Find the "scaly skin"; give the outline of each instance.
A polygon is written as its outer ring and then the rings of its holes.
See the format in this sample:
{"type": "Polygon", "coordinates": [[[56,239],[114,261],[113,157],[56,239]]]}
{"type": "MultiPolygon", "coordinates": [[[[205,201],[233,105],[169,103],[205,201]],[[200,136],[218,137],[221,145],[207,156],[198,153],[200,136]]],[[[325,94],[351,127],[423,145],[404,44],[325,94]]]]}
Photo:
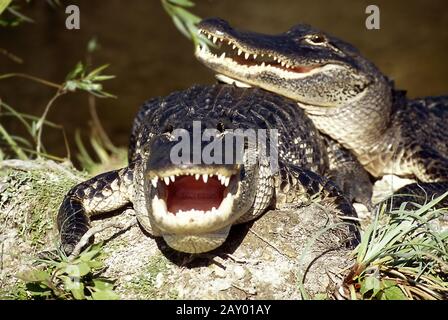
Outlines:
{"type": "Polygon", "coordinates": [[[389,174],[416,179],[422,182],[435,182],[431,190],[439,190],[434,195],[442,194],[446,189],[445,184],[439,182],[448,181],[448,132],[443,128],[448,120],[448,97],[430,97],[408,101],[403,92],[394,89],[393,83],[351,45],[307,25],[296,25],[283,34],[269,35],[235,30],[226,21],[219,19],[206,19],[199,24],[199,30],[218,46],[209,49],[199,46],[196,51],[197,59],[219,74],[218,78],[226,82],[255,86],[286,96],[296,101],[312,120],[319,130],[341,144],[354,153],[361,164],[376,178],[389,174]]]}
{"type": "MultiPolygon", "coordinates": [[[[159,98],[153,99],[144,104],[136,117],[132,131],[128,167],[100,175],[76,186],[65,197],[58,215],[58,225],[63,249],[69,254],[88,228],[90,216],[117,209],[132,204],[143,227],[153,235],[163,237],[169,246],[177,250],[192,253],[209,251],[221,245],[226,240],[230,226],[257,218],[269,209],[286,205],[301,205],[309,201],[309,197],[319,194],[322,200],[332,204],[335,214],[345,217],[357,217],[350,202],[335,184],[324,176],[331,173],[327,151],[335,151],[335,157],[342,151],[334,148],[328,148],[313,124],[293,102],[280,96],[258,89],[246,90],[227,85],[197,86],[159,98]],[[274,128],[278,130],[278,144],[273,144],[278,152],[279,165],[277,170],[270,165],[269,159],[248,143],[244,145],[242,161],[228,164],[193,164],[189,162],[182,164],[173,164],[171,154],[178,142],[175,137],[176,129],[182,129],[191,134],[195,132],[194,121],[201,121],[200,134],[206,129],[213,129],[213,140],[219,142],[231,137],[232,129],[254,130],[274,128]],[[217,210],[211,209],[210,201],[217,201],[217,210]],[[186,209],[187,204],[198,211],[186,209]]],[[[359,235],[356,222],[348,220],[347,232],[352,236],[346,241],[351,248],[358,243],[359,235]]],[[[203,142],[198,150],[183,150],[179,154],[189,159],[197,152],[203,153],[208,143],[203,142]]],[[[223,149],[223,158],[231,151],[236,154],[237,146],[223,149]]]]}

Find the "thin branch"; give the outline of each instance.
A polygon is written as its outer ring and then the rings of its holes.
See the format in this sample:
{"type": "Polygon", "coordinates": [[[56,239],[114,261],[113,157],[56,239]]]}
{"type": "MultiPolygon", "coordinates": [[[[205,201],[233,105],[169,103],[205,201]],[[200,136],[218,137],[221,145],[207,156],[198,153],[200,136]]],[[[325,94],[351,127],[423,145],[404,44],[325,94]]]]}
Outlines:
{"type": "Polygon", "coordinates": [[[37,82],[50,87],[57,88],[58,90],[62,90],[63,88],[63,86],[59,84],[43,79],[33,76],[27,74],[19,73],[8,73],[10,74],[6,74],[0,75],[0,80],[15,77],[23,78],[37,82]]]}
{"type": "Polygon", "coordinates": [[[15,55],[3,48],[0,48],[0,54],[2,54],[4,55],[11,60],[16,63],[21,64],[23,63],[23,59],[15,55]]]}
{"type": "Polygon", "coordinates": [[[45,120],[49,111],[55,100],[67,92],[60,90],[57,91],[57,92],[48,103],[46,106],[45,110],[38,122],[37,125],[38,130],[37,135],[37,141],[36,152],[39,153],[41,152],[42,143],[41,139],[43,128],[44,127],[43,123],[45,120]]]}

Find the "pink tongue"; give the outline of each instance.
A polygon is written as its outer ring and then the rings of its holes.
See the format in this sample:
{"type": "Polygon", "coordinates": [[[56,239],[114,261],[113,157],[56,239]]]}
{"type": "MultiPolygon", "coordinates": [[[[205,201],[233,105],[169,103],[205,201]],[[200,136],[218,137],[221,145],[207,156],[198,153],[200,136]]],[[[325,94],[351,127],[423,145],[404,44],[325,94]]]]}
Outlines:
{"type": "Polygon", "coordinates": [[[223,193],[225,189],[216,177],[209,177],[208,182],[204,183],[202,179],[197,180],[192,176],[182,176],[184,177],[177,178],[175,182],[170,184],[167,189],[167,208],[169,212],[174,213],[178,212],[179,210],[188,211],[193,209],[198,210],[207,211],[212,209],[212,207],[218,208],[223,198],[223,193]]]}

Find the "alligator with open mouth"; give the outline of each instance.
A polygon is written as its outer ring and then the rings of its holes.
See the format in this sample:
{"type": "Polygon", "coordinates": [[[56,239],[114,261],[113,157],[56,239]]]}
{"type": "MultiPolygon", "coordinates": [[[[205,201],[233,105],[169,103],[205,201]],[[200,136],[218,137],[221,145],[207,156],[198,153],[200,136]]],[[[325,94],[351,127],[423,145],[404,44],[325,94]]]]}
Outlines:
{"type": "MultiPolygon", "coordinates": [[[[448,122],[448,96],[428,97],[411,100],[407,99],[405,92],[395,89],[394,85],[374,64],[364,57],[352,45],[308,25],[300,24],[281,34],[271,35],[237,30],[220,18],[202,20],[198,27],[200,32],[210,39],[214,46],[199,44],[196,49],[196,58],[217,73],[217,78],[221,81],[244,87],[258,87],[294,99],[320,131],[352,152],[368,172],[376,179],[389,174],[417,180],[419,185],[411,184],[396,192],[404,195],[403,200],[417,199],[420,195],[426,202],[428,198],[441,195],[448,190],[448,132],[445,127],[448,122]]],[[[447,198],[441,205],[448,206],[447,198]]]]}
{"type": "Polygon", "coordinates": [[[72,188],[65,197],[58,213],[57,221],[63,250],[69,254],[89,228],[91,216],[115,210],[131,204],[141,225],[152,235],[162,237],[170,247],[181,252],[198,253],[210,251],[224,243],[232,225],[255,219],[270,209],[287,205],[296,206],[305,204],[317,197],[329,205],[330,211],[347,223],[341,228],[342,242],[353,248],[359,241],[359,234],[355,211],[350,201],[328,177],[334,172],[340,172],[343,181],[345,177],[361,182],[368,178],[359,163],[353,158],[353,165],[348,165],[351,154],[344,154],[345,150],[326,143],[311,121],[293,101],[258,88],[244,89],[229,85],[198,86],[163,97],[151,99],[142,106],[134,121],[129,147],[129,165],[122,169],[101,174],[72,188]],[[236,142],[214,150],[212,162],[202,157],[212,141],[215,146],[232,140],[236,142]],[[265,140],[257,137],[256,144],[250,142],[250,137],[264,132],[265,140]],[[190,148],[178,148],[181,139],[185,142],[190,148]],[[271,130],[277,130],[275,135],[266,134],[271,130]],[[200,123],[199,138],[195,132],[200,123]],[[269,150],[269,156],[262,150],[269,150]]]}

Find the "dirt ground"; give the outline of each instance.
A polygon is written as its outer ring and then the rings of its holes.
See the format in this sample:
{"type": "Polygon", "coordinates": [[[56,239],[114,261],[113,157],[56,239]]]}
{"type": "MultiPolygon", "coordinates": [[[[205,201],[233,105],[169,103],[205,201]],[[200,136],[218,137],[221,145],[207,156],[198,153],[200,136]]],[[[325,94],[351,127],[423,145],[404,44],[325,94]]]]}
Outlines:
{"type": "MultiPolygon", "coordinates": [[[[167,247],[163,240],[151,237],[137,224],[125,230],[110,228],[95,235],[95,241],[104,241],[104,260],[106,268],[103,276],[116,280],[116,291],[123,299],[301,299],[304,289],[310,298],[327,298],[331,296],[353,262],[343,243],[347,236],[346,228],[337,227],[322,233],[323,229],[337,222],[327,209],[315,203],[305,207],[292,210],[270,211],[255,222],[233,227],[228,240],[223,246],[209,253],[197,255],[181,254],[167,247]]],[[[0,166],[0,189],[1,257],[0,294],[2,298],[13,298],[24,284],[16,277],[19,272],[29,269],[38,252],[47,249],[54,249],[57,243],[57,231],[54,223],[58,207],[69,187],[85,179],[85,175],[70,167],[51,162],[16,163],[0,166]]],[[[92,227],[115,221],[126,224],[135,219],[133,209],[128,209],[121,213],[107,218],[93,220],[92,227]]]]}

